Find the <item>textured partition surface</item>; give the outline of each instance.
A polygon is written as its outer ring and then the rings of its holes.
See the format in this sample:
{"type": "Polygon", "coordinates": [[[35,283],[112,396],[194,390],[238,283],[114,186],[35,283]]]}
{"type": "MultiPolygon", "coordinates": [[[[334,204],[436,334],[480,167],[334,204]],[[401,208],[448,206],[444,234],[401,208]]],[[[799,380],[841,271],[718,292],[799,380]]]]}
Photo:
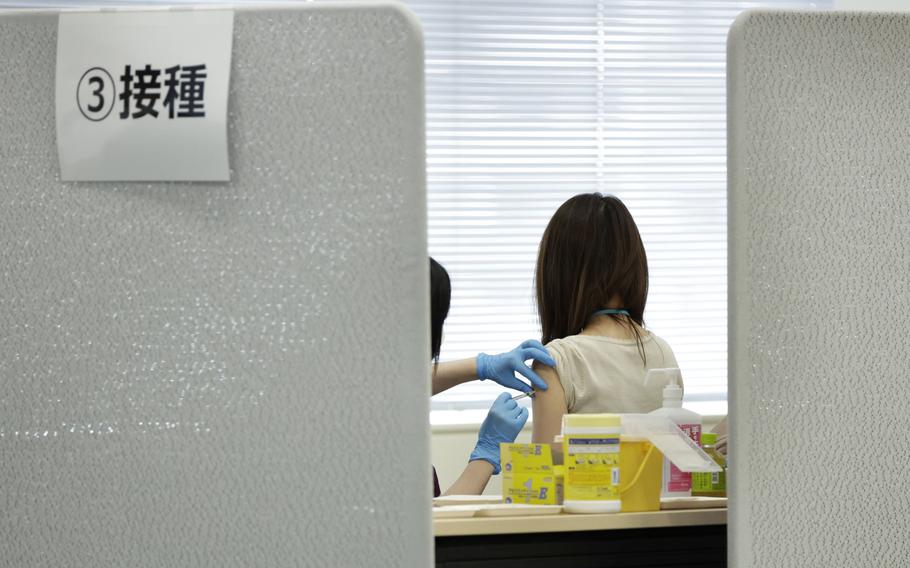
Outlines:
{"type": "Polygon", "coordinates": [[[910,533],[905,524],[910,505],[910,356],[907,339],[910,323],[910,17],[893,15],[772,13],[759,12],[739,18],[731,33],[728,60],[730,139],[730,345],[732,442],[731,543],[733,566],[801,567],[906,566],[910,563],[910,533]]]}
{"type": "Polygon", "coordinates": [[[393,8],[377,6],[361,9],[339,7],[236,13],[229,124],[231,184],[58,183],[54,124],[55,15],[0,17],[0,376],[0,566],[425,566],[431,561],[428,411],[427,281],[423,143],[422,46],[414,21],[393,8]]]}

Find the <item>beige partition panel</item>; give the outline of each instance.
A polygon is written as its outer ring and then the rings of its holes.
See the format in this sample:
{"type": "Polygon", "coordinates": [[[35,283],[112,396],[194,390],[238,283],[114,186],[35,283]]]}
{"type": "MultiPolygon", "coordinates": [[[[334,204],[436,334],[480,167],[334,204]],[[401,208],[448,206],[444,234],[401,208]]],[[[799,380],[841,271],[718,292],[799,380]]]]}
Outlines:
{"type": "Polygon", "coordinates": [[[910,562],[910,531],[906,524],[910,464],[910,246],[910,16],[883,14],[754,12],[738,18],[730,34],[728,66],[729,136],[730,385],[732,418],[730,540],[732,565],[739,567],[907,566],[910,562]]]}
{"type": "Polygon", "coordinates": [[[425,212],[422,44],[416,21],[394,6],[370,4],[236,12],[229,110],[230,183],[59,183],[55,142],[54,98],[57,16],[53,13],[0,16],[0,497],[0,567],[57,566],[426,566],[431,563],[430,476],[428,420],[428,299],[425,212]]]}

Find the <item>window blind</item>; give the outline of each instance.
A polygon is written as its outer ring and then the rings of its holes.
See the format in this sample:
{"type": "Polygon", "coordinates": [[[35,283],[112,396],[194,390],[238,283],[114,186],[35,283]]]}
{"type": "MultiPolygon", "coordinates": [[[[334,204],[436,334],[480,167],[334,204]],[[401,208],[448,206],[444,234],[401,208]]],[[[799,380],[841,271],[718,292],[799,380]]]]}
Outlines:
{"type": "MultiPolygon", "coordinates": [[[[761,2],[644,0],[407,0],[423,24],[426,50],[429,252],[449,270],[453,285],[452,307],[445,328],[442,361],[511,349],[524,339],[540,337],[532,286],[537,249],[544,227],[559,204],[576,193],[596,191],[613,194],[626,202],[642,233],[649,261],[650,290],[645,317],[647,327],[669,341],[685,376],[687,405],[725,413],[727,381],[725,44],[729,25],[742,10],[752,8],[827,8],[831,3],[782,0],[761,2]]],[[[446,411],[487,408],[501,386],[474,381],[433,397],[432,408],[436,416],[446,411]]]]}

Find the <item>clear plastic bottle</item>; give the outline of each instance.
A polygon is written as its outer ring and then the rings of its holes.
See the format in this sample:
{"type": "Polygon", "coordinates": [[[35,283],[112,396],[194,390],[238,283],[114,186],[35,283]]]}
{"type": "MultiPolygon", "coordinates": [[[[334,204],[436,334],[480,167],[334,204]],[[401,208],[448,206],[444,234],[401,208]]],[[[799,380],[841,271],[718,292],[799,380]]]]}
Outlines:
{"type": "MultiPolygon", "coordinates": [[[[663,407],[650,414],[667,416],[697,444],[701,445],[702,418],[699,414],[682,408],[683,389],[680,384],[680,369],[655,369],[650,371],[649,375],[661,373],[668,377],[668,382],[663,391],[663,407]]],[[[692,474],[681,471],[664,457],[661,497],[691,497],[692,474]]],[[[652,380],[650,375],[646,380],[652,380]]]]}
{"type": "Polygon", "coordinates": [[[692,473],[692,496],[719,497],[726,497],[726,472],[727,466],[725,457],[717,451],[715,446],[717,437],[716,433],[702,433],[702,445],[703,449],[723,470],[719,472],[709,473],[692,473]]]}

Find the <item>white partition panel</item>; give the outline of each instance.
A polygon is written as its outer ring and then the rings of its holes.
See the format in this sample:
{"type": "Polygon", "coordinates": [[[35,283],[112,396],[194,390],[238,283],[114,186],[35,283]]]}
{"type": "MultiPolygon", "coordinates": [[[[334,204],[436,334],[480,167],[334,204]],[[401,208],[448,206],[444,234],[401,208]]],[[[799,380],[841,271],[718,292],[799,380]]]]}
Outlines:
{"type": "Polygon", "coordinates": [[[57,18],[53,13],[0,16],[0,537],[0,566],[425,566],[431,562],[427,287],[421,38],[414,20],[395,7],[375,4],[236,12],[229,111],[230,183],[59,183],[55,141],[54,92],[57,18]]]}
{"type": "Polygon", "coordinates": [[[729,37],[729,199],[731,450],[731,559],[734,566],[800,567],[905,566],[910,562],[910,535],[905,518],[910,506],[910,354],[910,101],[910,16],[884,14],[755,12],[738,18],[729,37]]]}

